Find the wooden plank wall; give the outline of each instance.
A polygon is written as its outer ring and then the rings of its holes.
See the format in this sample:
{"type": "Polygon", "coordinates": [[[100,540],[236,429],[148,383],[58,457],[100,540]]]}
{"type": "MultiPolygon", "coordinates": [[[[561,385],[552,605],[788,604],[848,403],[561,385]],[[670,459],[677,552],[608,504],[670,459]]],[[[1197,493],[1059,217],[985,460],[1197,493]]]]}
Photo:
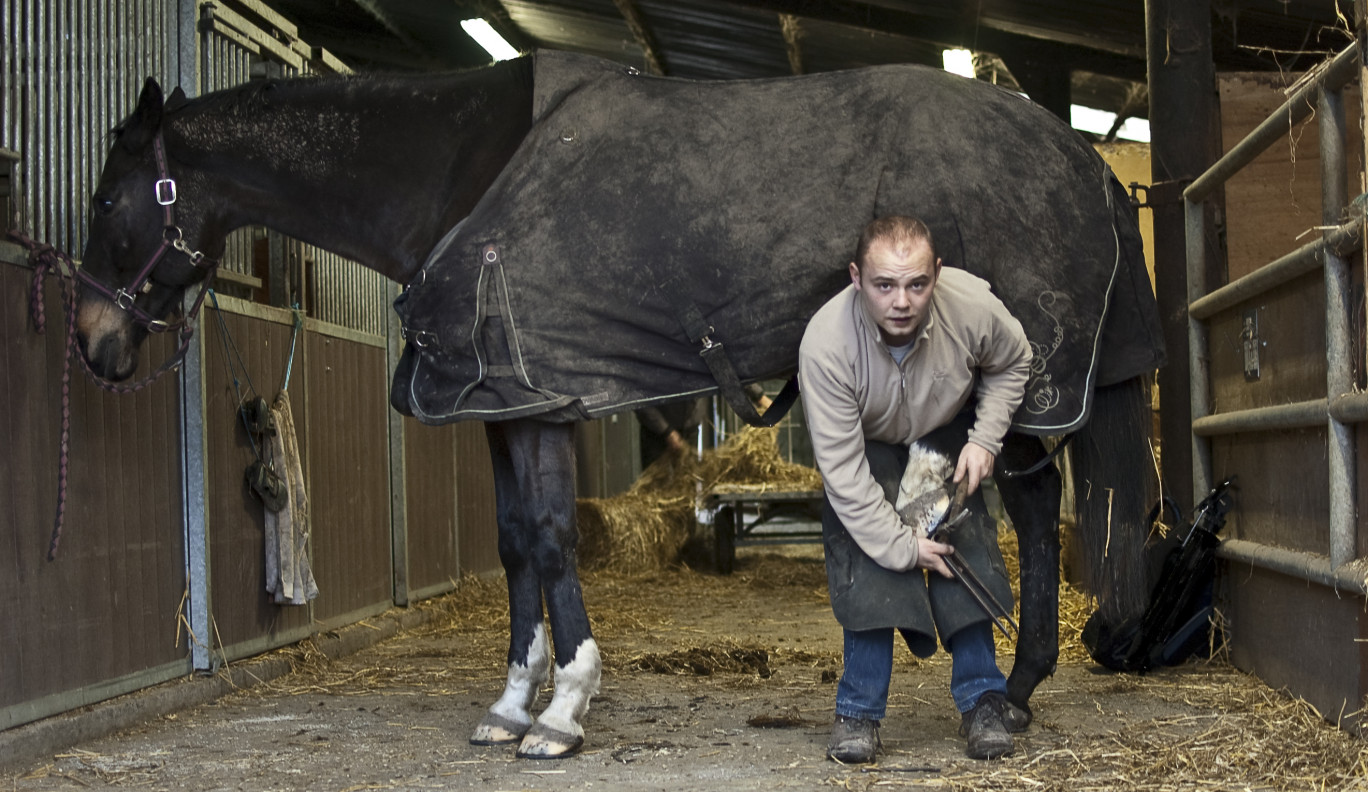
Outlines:
{"type": "MultiPolygon", "coordinates": [[[[72,692],[96,686],[119,691],[119,680],[172,664],[172,672],[189,670],[184,639],[176,646],[176,614],[184,587],[179,442],[179,388],[173,375],[134,395],[114,395],[97,389],[77,370],[72,372],[70,470],[63,539],[56,561],[45,559],[57,502],[62,361],[65,353],[62,305],[55,280],[46,292],[47,333],[38,336],[28,321],[29,268],[0,262],[0,365],[6,373],[0,384],[0,450],[0,600],[6,604],[0,622],[0,729],[45,713],[53,704],[34,704],[48,696],[61,698],[65,706],[77,706],[98,694],[72,692]]],[[[137,377],[171,353],[169,338],[154,338],[145,350],[137,377]]]]}
{"type": "Polygon", "coordinates": [[[457,542],[457,478],[455,458],[456,425],[428,426],[407,417],[404,421],[405,463],[405,494],[408,549],[408,578],[411,591],[419,592],[449,585],[459,566],[457,542]]]}
{"type": "Polygon", "coordinates": [[[483,423],[465,422],[453,425],[457,498],[458,550],[460,561],[460,572],[464,574],[484,574],[501,570],[497,544],[497,511],[495,502],[492,467],[483,423]]]}
{"type": "Polygon", "coordinates": [[[327,624],[351,614],[382,609],[393,601],[387,440],[388,382],[384,348],[310,331],[305,333],[307,466],[313,522],[313,569],[321,592],[314,605],[315,619],[327,624]]]}

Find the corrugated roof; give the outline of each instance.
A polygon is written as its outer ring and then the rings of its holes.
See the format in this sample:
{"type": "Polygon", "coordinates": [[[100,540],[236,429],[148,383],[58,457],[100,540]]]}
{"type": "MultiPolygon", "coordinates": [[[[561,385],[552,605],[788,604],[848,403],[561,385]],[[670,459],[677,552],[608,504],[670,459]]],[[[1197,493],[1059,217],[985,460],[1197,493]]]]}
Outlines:
{"type": "MultiPolygon", "coordinates": [[[[1072,73],[1073,101],[1115,111],[1130,103],[1129,111],[1144,116],[1145,53],[1145,0],[869,0],[268,0],[269,4],[297,24],[304,40],[326,48],[356,68],[418,69],[471,67],[489,60],[458,28],[461,18],[485,16],[519,48],[546,47],[598,55],[650,71],[656,63],[665,75],[698,79],[757,78],[903,62],[939,64],[944,47],[966,47],[982,53],[980,74],[1014,86],[1009,66],[1022,60],[1072,73]]],[[[1212,0],[1213,47],[1217,70],[1302,70],[1347,44],[1352,0],[1212,0]]]]}

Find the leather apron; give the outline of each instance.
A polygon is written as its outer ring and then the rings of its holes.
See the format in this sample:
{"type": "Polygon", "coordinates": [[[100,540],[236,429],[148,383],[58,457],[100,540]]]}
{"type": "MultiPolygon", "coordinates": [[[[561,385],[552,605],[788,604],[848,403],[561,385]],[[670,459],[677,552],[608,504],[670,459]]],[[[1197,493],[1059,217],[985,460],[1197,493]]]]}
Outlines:
{"type": "MultiPolygon", "coordinates": [[[[943,643],[962,628],[990,620],[959,581],[916,568],[901,573],[884,568],[869,557],[849,534],[826,499],[823,510],[823,535],[831,605],[838,621],[845,629],[859,631],[880,628],[899,628],[913,653],[921,658],[934,654],[938,632],[943,643]]],[[[996,524],[987,511],[981,488],[965,501],[970,515],[954,529],[951,542],[958,556],[972,568],[1002,604],[1010,606],[1014,599],[997,539],[996,524]]],[[[867,440],[866,455],[871,472],[890,502],[895,502],[909,453],[906,447],[867,440]]],[[[917,441],[956,459],[967,438],[968,421],[956,420],[917,441]]]]}

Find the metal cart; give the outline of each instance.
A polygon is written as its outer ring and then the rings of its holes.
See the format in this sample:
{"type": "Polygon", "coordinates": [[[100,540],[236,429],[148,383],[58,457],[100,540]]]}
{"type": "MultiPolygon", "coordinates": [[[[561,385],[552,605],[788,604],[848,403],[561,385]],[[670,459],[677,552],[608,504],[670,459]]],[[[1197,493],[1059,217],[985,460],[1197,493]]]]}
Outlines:
{"type": "Polygon", "coordinates": [[[733,571],[736,546],[748,545],[821,542],[821,517],[824,495],[821,489],[802,491],[713,491],[703,497],[703,508],[711,512],[714,537],[714,559],[718,573],[729,574],[733,571]]]}

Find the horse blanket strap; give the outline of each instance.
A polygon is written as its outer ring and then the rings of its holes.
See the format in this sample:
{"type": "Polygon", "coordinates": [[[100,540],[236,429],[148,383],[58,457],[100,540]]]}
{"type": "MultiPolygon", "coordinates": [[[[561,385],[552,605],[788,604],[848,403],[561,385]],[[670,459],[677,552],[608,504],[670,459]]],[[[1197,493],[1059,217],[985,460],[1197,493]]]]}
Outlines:
{"type": "Polygon", "coordinates": [[[700,354],[718,385],[721,393],[733,410],[750,426],[771,427],[777,424],[791,408],[798,395],[797,376],[791,377],[780,394],[763,414],[758,412],[746,392],[722,342],[711,337],[715,331],[712,325],[707,323],[697,305],[690,303],[681,314],[681,322],[691,342],[703,345],[700,354]]]}
{"type": "Polygon", "coordinates": [[[409,336],[390,394],[395,409],[427,423],[531,417],[555,422],[587,419],[722,392],[741,416],[756,421],[736,385],[793,375],[806,321],[849,282],[848,263],[860,231],[873,217],[901,214],[919,217],[930,227],[942,262],[984,276],[1025,329],[1035,355],[1016,429],[1037,434],[1062,435],[1087,420],[1093,387],[1119,381],[1162,362],[1161,330],[1144,312],[1153,302],[1135,218],[1125,192],[1092,147],[1043,109],[1010,92],[925,67],[898,65],[780,79],[713,81],[654,78],[609,61],[571,53],[536,52],[531,127],[508,163],[463,221],[436,246],[396,308],[409,336]]]}

